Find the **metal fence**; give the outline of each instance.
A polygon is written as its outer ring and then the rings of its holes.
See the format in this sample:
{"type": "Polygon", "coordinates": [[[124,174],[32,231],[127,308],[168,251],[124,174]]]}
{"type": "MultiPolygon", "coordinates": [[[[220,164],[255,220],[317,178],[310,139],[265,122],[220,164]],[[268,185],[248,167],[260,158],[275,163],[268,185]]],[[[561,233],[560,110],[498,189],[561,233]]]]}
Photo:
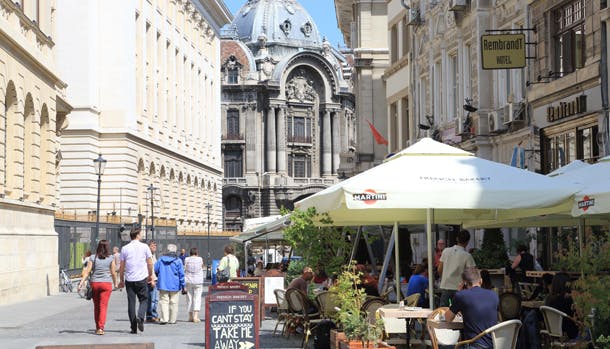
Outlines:
{"type": "MultiPolygon", "coordinates": [[[[90,248],[95,231],[95,222],[89,222],[55,219],[55,230],[58,234],[58,261],[60,269],[64,269],[73,274],[82,269],[82,261],[86,251],[90,248]]],[[[172,243],[177,245],[179,250],[184,248],[188,256],[191,247],[197,247],[200,256],[206,259],[208,251],[208,245],[211,259],[222,259],[224,246],[229,243],[229,236],[210,235],[208,244],[208,236],[177,235],[176,226],[159,226],[155,228],[154,239],[157,243],[157,257],[161,256],[166,250],[168,244],[172,243]]],[[[108,239],[111,247],[116,246],[121,247],[130,242],[129,233],[133,225],[123,225],[124,230],[121,234],[121,224],[105,223],[100,222],[100,233],[97,240],[108,239]]],[[[146,233],[150,236],[150,230],[146,233]]]]}

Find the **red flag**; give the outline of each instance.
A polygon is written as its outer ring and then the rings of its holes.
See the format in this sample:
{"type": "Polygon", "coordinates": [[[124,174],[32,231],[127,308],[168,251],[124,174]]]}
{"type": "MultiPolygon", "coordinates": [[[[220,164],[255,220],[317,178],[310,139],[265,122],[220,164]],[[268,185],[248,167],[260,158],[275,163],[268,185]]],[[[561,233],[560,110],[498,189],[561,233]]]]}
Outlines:
{"type": "Polygon", "coordinates": [[[377,144],[383,144],[387,146],[388,145],[388,141],[381,135],[371,122],[367,120],[374,137],[377,144]]]}

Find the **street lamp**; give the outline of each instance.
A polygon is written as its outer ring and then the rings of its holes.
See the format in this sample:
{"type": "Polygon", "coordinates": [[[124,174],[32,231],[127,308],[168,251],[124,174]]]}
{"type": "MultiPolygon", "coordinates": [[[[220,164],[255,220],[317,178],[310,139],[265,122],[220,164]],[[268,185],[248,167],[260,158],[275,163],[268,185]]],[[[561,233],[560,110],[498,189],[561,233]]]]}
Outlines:
{"type": "Polygon", "coordinates": [[[150,195],[151,215],[151,240],[154,240],[154,191],[158,189],[160,188],[158,188],[153,186],[152,182],[147,188],[148,191],[150,191],[150,195]]]}
{"type": "Polygon", "coordinates": [[[208,203],[207,203],[205,207],[207,211],[207,257],[206,261],[207,273],[211,276],[210,265],[211,267],[210,260],[210,211],[212,208],[212,204],[208,203]]]}
{"type": "Polygon", "coordinates": [[[98,237],[99,237],[99,227],[100,203],[101,180],[107,161],[102,156],[100,152],[99,157],[93,160],[94,164],[95,173],[98,177],[97,182],[97,199],[96,222],[96,228],[94,238],[92,241],[91,251],[95,249],[98,237]]]}

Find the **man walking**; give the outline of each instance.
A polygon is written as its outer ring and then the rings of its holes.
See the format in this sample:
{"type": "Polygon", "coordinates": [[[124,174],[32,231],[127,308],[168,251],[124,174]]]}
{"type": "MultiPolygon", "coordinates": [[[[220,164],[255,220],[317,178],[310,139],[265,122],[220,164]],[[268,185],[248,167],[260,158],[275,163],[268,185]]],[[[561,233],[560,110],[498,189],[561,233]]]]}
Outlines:
{"type": "Polygon", "coordinates": [[[465,248],[468,244],[471,236],[467,230],[461,230],[457,235],[457,245],[443,249],[438,266],[438,271],[441,276],[441,281],[440,286],[441,292],[440,307],[450,306],[450,300],[458,290],[458,286],[461,282],[461,276],[466,267],[475,267],[475,263],[471,254],[467,252],[465,248]]]}
{"type": "Polygon", "coordinates": [[[146,314],[148,298],[148,283],[154,286],[152,254],[149,246],[141,242],[141,232],[140,228],[135,228],[130,231],[131,242],[123,247],[121,251],[120,281],[119,288],[125,287],[127,291],[128,303],[128,313],[131,326],[131,333],[136,334],[138,329],[144,332],[144,322],[146,314]],[[136,315],[136,295],[139,302],[138,310],[136,315]]]}
{"type": "MultiPolygon", "coordinates": [[[[158,301],[158,290],[156,286],[157,276],[153,269],[153,279],[156,283],[148,284],[148,302],[146,318],[147,322],[152,322],[154,323],[159,322],[159,317],[157,309],[158,301]]],[[[153,266],[157,261],[156,257],[157,245],[153,239],[147,242],[152,255],[152,260],[153,266]]]]}

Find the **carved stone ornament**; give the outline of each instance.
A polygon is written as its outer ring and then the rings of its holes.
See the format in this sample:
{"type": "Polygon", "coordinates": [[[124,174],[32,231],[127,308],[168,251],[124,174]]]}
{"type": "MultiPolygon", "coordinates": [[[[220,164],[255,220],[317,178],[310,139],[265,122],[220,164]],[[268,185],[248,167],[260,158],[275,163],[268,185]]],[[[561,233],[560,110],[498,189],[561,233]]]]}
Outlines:
{"type": "Polygon", "coordinates": [[[286,19],[285,21],[280,24],[280,28],[284,33],[287,37],[288,36],[292,28],[292,24],[289,19],[286,19]]]}
{"type": "Polygon", "coordinates": [[[276,64],[279,62],[274,60],[270,57],[266,57],[259,65],[260,70],[264,78],[270,78],[272,74],[276,64]]]}
{"type": "Polygon", "coordinates": [[[315,102],[317,95],[316,91],[313,87],[313,82],[302,75],[300,75],[292,78],[286,85],[286,92],[285,92],[287,100],[295,100],[301,102],[315,102]]]}
{"type": "Polygon", "coordinates": [[[312,24],[308,21],[309,22],[304,23],[302,27],[301,28],[302,33],[303,31],[304,36],[309,37],[311,34],[313,30],[313,28],[312,24]]]}
{"type": "Polygon", "coordinates": [[[287,1],[284,1],[284,6],[285,8],[290,14],[294,14],[295,12],[295,10],[291,3],[287,1]]]}

